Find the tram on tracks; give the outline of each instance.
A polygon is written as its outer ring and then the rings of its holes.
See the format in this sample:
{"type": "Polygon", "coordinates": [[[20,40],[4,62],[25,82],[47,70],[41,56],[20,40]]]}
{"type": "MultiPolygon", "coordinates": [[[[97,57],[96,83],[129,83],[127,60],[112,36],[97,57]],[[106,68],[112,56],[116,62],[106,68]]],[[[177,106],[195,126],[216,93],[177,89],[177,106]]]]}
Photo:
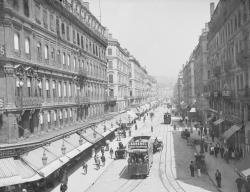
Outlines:
{"type": "Polygon", "coordinates": [[[153,162],[153,142],[154,142],[151,136],[135,136],[129,141],[128,146],[128,151],[127,151],[129,156],[128,161],[128,172],[131,177],[147,177],[148,175],[153,162]]]}

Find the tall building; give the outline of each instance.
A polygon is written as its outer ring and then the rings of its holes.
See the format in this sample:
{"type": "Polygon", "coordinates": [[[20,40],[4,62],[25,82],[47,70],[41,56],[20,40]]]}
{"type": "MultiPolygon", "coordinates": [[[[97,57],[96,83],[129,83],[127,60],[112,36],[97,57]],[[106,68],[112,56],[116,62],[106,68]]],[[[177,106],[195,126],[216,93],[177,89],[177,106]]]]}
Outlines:
{"type": "Polygon", "coordinates": [[[190,106],[196,102],[195,92],[194,75],[194,57],[193,52],[190,57],[188,62],[186,64],[183,69],[183,90],[184,102],[186,106],[190,106]]]}
{"type": "Polygon", "coordinates": [[[130,103],[133,104],[140,104],[146,101],[146,97],[147,98],[145,94],[147,89],[146,87],[147,82],[145,81],[147,78],[148,74],[145,68],[141,66],[139,62],[137,61],[135,57],[131,55],[129,59],[129,60],[131,67],[131,73],[130,84],[131,88],[130,93],[130,103]]]}
{"type": "Polygon", "coordinates": [[[78,0],[72,1],[24,0],[22,1],[16,0],[10,1],[1,1],[0,14],[2,26],[0,24],[0,45],[1,49],[0,62],[1,69],[0,84],[1,89],[0,96],[1,100],[0,133],[0,143],[11,143],[25,141],[27,138],[30,142],[34,136],[39,135],[40,138],[48,137],[59,130],[62,135],[68,127],[79,125],[88,118],[100,116],[106,113],[104,109],[106,101],[105,96],[105,91],[107,86],[106,69],[107,71],[105,51],[108,43],[105,34],[105,29],[95,17],[91,13],[88,9],[88,4],[78,0]]]}
{"type": "Polygon", "coordinates": [[[108,43],[108,47],[106,53],[108,61],[108,98],[110,102],[109,107],[110,105],[109,110],[112,112],[117,111],[121,111],[125,109],[129,106],[129,77],[130,73],[129,58],[129,54],[127,50],[122,48],[119,43],[117,39],[112,38],[112,34],[109,34],[108,43]]]}
{"type": "Polygon", "coordinates": [[[217,136],[222,137],[229,146],[246,148],[249,144],[250,134],[250,119],[249,84],[249,64],[248,66],[250,49],[249,45],[250,21],[250,1],[230,0],[228,1],[220,1],[214,11],[213,7],[213,3],[211,7],[211,20],[209,24],[208,43],[208,80],[207,89],[210,93],[209,101],[210,103],[211,112],[217,120],[213,125],[214,130],[217,136]]]}

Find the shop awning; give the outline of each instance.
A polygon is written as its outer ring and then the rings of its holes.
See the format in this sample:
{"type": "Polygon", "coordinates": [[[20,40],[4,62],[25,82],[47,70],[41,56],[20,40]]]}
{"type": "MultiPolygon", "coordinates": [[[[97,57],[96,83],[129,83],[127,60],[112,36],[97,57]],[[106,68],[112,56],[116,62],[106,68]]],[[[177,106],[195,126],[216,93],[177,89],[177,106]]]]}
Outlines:
{"type": "Polygon", "coordinates": [[[58,159],[56,160],[42,168],[43,169],[39,170],[39,173],[45,177],[49,176],[49,175],[64,165],[64,163],[60,160],[58,159]]]}
{"type": "Polygon", "coordinates": [[[24,183],[41,179],[42,177],[24,162],[18,159],[19,160],[15,160],[12,158],[3,158],[5,159],[0,159],[0,187],[13,185],[17,184],[24,183]]]}
{"type": "Polygon", "coordinates": [[[250,177],[250,168],[246,169],[242,171],[241,170],[242,175],[246,177],[246,179],[249,175],[250,177]]]}
{"type": "Polygon", "coordinates": [[[215,121],[214,124],[214,125],[218,125],[224,121],[224,119],[219,119],[215,121]]]}
{"type": "Polygon", "coordinates": [[[207,121],[207,122],[211,121],[214,117],[212,116],[208,118],[207,121]]]}
{"type": "Polygon", "coordinates": [[[77,148],[77,149],[81,151],[81,152],[85,150],[91,146],[92,146],[92,144],[86,141],[87,142],[85,142],[77,148]]]}
{"type": "Polygon", "coordinates": [[[238,125],[234,125],[232,126],[227,130],[223,133],[222,137],[226,140],[230,138],[234,133],[241,129],[238,125]]]}

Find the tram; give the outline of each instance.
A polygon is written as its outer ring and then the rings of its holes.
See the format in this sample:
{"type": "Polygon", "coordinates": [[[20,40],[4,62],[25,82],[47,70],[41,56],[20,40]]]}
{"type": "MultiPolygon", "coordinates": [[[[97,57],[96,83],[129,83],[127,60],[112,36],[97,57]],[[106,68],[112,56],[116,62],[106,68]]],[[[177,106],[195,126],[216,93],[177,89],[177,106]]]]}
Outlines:
{"type": "Polygon", "coordinates": [[[128,161],[128,172],[131,177],[137,176],[141,177],[145,177],[148,175],[153,162],[153,139],[149,136],[135,136],[129,141],[128,146],[128,151],[127,151],[129,156],[128,161]]]}
{"type": "Polygon", "coordinates": [[[171,114],[169,113],[165,113],[164,116],[164,124],[170,124],[171,122],[171,114]]]}

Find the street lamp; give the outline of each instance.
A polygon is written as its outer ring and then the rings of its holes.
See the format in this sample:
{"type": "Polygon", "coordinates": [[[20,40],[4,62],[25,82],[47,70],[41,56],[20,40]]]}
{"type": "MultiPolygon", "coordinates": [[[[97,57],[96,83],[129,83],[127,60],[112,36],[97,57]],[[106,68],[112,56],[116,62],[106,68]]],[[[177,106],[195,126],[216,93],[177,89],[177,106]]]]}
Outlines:
{"type": "Polygon", "coordinates": [[[64,143],[64,141],[63,141],[61,149],[62,154],[65,155],[66,153],[66,147],[64,143]]]}
{"type": "Polygon", "coordinates": [[[47,160],[48,158],[46,154],[45,149],[44,150],[42,157],[42,162],[44,166],[47,164],[47,160]]]}
{"type": "Polygon", "coordinates": [[[79,145],[82,145],[83,143],[83,137],[82,139],[81,134],[79,140],[79,145]]]}

